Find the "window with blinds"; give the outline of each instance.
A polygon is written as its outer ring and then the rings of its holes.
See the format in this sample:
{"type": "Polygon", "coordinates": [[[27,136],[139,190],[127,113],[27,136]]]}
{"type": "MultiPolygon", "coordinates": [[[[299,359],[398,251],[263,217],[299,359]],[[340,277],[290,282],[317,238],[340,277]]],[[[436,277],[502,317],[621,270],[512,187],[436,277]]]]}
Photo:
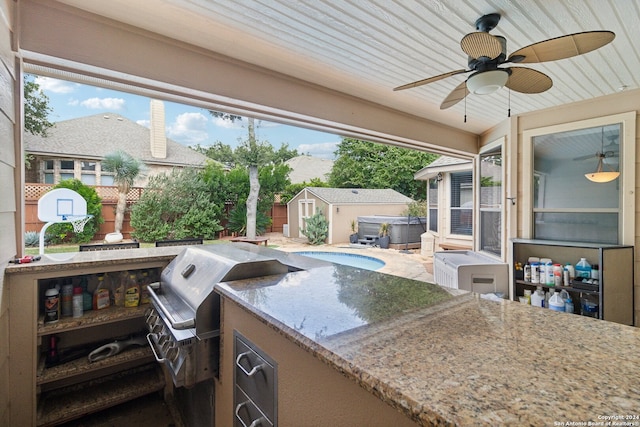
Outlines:
{"type": "Polygon", "coordinates": [[[479,241],[480,249],[501,257],[502,247],[502,213],[503,207],[502,202],[503,198],[502,171],[502,159],[501,148],[480,155],[480,166],[479,170],[480,174],[479,215],[479,241]]]}
{"type": "Polygon", "coordinates": [[[438,182],[436,178],[428,179],[427,193],[428,207],[428,226],[430,231],[437,232],[438,230],[438,182]]]}

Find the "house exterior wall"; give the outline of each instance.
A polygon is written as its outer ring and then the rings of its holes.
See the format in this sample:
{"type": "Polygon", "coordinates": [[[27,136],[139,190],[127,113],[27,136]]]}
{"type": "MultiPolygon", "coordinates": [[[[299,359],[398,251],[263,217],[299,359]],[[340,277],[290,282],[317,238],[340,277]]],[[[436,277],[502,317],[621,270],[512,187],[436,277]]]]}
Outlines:
{"type": "MultiPolygon", "coordinates": [[[[532,161],[530,152],[523,147],[526,132],[541,128],[591,120],[597,120],[602,117],[628,113],[635,117],[634,137],[632,141],[625,141],[638,147],[640,143],[640,129],[638,121],[638,113],[640,109],[640,89],[566,105],[561,107],[525,114],[508,120],[499,126],[481,135],[481,145],[485,145],[504,135],[506,140],[505,151],[507,178],[507,187],[504,192],[510,197],[516,195],[516,205],[507,204],[507,234],[509,238],[520,237],[528,237],[530,232],[530,204],[525,202],[530,196],[530,191],[527,187],[526,166],[532,161]]],[[[634,195],[631,202],[621,207],[635,217],[633,229],[625,231],[624,244],[634,244],[635,278],[640,277],[640,260],[637,254],[640,243],[639,203],[640,177],[637,172],[640,161],[640,151],[635,149],[634,167],[630,170],[626,170],[622,173],[635,182],[631,190],[634,195]]],[[[640,282],[635,280],[634,301],[635,312],[634,325],[640,325],[640,282]]],[[[510,252],[508,262],[513,263],[510,252]]]]}
{"type": "Polygon", "coordinates": [[[0,183],[0,201],[0,235],[0,295],[0,379],[0,425],[7,426],[11,425],[10,412],[10,399],[11,381],[9,381],[11,368],[9,358],[11,342],[9,340],[9,290],[4,281],[4,270],[8,260],[16,256],[18,246],[22,244],[21,209],[21,186],[16,184],[22,179],[21,173],[22,151],[17,136],[21,127],[19,115],[20,96],[16,95],[20,90],[21,86],[18,62],[12,48],[12,32],[14,28],[14,13],[15,1],[1,1],[0,6],[0,183]]]}

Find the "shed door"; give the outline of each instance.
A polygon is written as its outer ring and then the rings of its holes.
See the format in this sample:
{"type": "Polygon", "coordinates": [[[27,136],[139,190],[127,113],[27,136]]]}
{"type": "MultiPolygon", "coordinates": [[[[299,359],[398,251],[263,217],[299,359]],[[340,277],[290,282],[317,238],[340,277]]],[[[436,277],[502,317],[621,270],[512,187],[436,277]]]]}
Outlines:
{"type": "Polygon", "coordinates": [[[315,209],[315,199],[300,199],[298,202],[298,222],[299,226],[298,237],[304,236],[301,231],[306,228],[306,219],[314,215],[315,209]]]}

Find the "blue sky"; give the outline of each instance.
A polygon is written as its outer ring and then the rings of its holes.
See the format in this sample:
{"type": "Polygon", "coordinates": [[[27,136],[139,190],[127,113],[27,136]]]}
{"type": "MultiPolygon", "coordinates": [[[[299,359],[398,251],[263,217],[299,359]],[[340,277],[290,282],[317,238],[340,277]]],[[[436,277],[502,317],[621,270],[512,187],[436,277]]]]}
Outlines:
{"type": "MultiPolygon", "coordinates": [[[[35,76],[36,82],[49,99],[49,104],[53,110],[49,117],[50,121],[55,122],[109,112],[118,114],[147,127],[149,126],[149,98],[47,77],[35,76]]],[[[186,146],[199,144],[204,147],[219,141],[235,148],[239,141],[246,137],[246,122],[234,123],[214,118],[204,109],[165,101],[165,121],[167,137],[186,146]]],[[[277,149],[283,144],[288,144],[290,149],[296,148],[300,154],[308,154],[315,157],[334,158],[334,153],[341,138],[336,135],[263,121],[258,121],[257,138],[261,141],[267,141],[277,149]]]]}

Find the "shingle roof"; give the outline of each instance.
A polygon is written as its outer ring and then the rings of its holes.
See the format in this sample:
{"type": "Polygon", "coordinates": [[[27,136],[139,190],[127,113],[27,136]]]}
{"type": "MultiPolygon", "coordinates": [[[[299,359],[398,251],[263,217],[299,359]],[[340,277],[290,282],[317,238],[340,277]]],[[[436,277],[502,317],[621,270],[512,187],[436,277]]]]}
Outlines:
{"type": "Polygon", "coordinates": [[[285,162],[292,170],[289,175],[289,178],[292,184],[296,184],[306,182],[310,182],[312,179],[317,178],[323,181],[328,181],[328,176],[331,172],[334,163],[333,160],[314,157],[305,155],[301,155],[290,159],[285,162]]]}
{"type": "Polygon", "coordinates": [[[150,147],[150,130],[120,115],[113,113],[106,113],[58,122],[48,130],[48,137],[42,137],[25,133],[25,151],[40,155],[54,155],[58,157],[101,159],[106,155],[118,150],[122,150],[147,164],[186,166],[201,166],[206,162],[207,157],[187,147],[167,138],[167,157],[163,159],[152,157],[150,147]]]}
{"type": "Polygon", "coordinates": [[[378,204],[382,203],[387,204],[406,204],[412,202],[412,199],[392,189],[361,189],[341,188],[307,187],[307,190],[328,203],[337,204],[378,204]]]}

